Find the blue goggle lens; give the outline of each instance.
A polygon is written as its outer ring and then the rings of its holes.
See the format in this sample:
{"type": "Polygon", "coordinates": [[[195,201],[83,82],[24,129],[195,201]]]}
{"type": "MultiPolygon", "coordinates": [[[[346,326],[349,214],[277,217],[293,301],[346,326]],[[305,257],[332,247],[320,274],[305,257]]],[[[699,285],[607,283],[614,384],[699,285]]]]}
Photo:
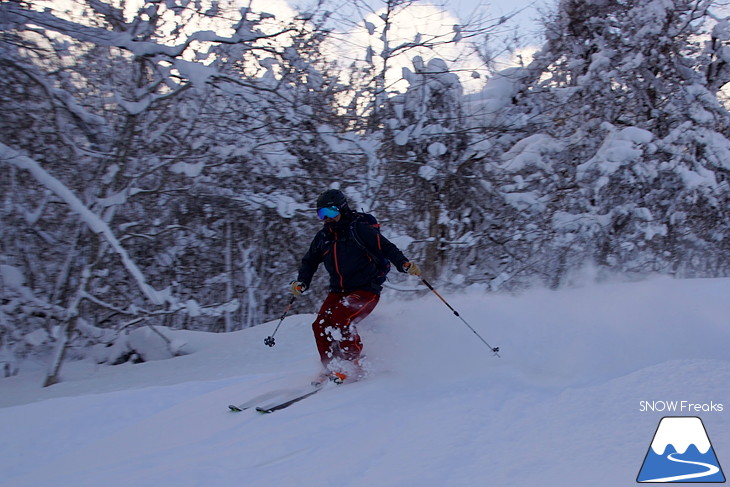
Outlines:
{"type": "Polygon", "coordinates": [[[337,217],[340,213],[339,209],[333,206],[329,207],[320,208],[316,211],[320,220],[324,220],[325,218],[329,218],[333,219],[337,217]]]}

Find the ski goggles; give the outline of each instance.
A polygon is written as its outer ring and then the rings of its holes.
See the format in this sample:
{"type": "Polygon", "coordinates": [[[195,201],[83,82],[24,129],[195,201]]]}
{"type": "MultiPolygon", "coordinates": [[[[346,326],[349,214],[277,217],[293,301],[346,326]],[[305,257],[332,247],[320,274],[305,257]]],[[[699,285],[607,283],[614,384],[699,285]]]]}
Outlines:
{"type": "Polygon", "coordinates": [[[317,209],[317,214],[320,220],[324,220],[326,218],[334,219],[340,214],[340,210],[335,206],[325,207],[317,209]]]}

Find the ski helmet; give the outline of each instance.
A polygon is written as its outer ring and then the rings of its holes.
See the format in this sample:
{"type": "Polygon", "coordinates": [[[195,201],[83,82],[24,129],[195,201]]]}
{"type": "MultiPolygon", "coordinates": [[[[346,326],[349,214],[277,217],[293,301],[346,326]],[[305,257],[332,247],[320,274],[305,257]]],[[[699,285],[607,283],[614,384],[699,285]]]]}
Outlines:
{"type": "Polygon", "coordinates": [[[317,209],[334,206],[338,208],[342,213],[346,213],[350,210],[345,195],[340,191],[336,189],[330,189],[323,192],[317,199],[317,209]]]}

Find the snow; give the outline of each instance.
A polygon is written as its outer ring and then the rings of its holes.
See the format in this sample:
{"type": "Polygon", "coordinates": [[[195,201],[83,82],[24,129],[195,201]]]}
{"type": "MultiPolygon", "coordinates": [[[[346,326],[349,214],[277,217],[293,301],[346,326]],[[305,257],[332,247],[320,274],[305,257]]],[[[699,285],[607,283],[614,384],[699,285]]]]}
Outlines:
{"type": "Polygon", "coordinates": [[[427,150],[430,155],[434,157],[440,156],[445,154],[449,151],[446,145],[440,142],[434,142],[428,146],[427,150]]]}
{"type": "Polygon", "coordinates": [[[311,334],[312,313],[288,316],[279,330],[275,348],[263,346],[263,339],[272,333],[276,321],[238,332],[223,334],[167,330],[167,338],[186,343],[184,356],[134,365],[98,366],[84,361],[66,364],[62,383],[44,389],[39,387],[43,372],[25,364],[18,376],[0,380],[0,475],[4,486],[233,486],[442,486],[507,485],[511,487],[614,486],[633,484],[663,412],[641,410],[639,402],[672,400],[725,405],[722,412],[690,412],[685,415],[701,416],[721,464],[730,464],[729,408],[730,400],[730,364],[726,350],[730,332],[727,322],[730,279],[682,280],[659,278],[640,282],[604,284],[558,291],[534,290],[520,296],[477,292],[441,293],[491,344],[501,346],[501,358],[495,358],[432,293],[404,302],[401,293],[387,291],[374,313],[359,326],[372,372],[367,380],[326,390],[285,410],[264,416],[251,411],[228,413],[226,406],[271,390],[302,385],[318,372],[316,352],[311,334]]]}
{"type": "MultiPolygon", "coordinates": [[[[650,143],[653,137],[650,132],[636,127],[628,127],[618,130],[610,124],[604,122],[602,126],[609,131],[607,138],[594,157],[578,166],[578,179],[584,179],[586,172],[592,169],[597,169],[603,177],[612,174],[620,169],[624,165],[633,163],[641,158],[643,151],[642,147],[650,143]]],[[[607,183],[608,179],[604,177],[597,180],[607,183]]],[[[597,186],[604,186],[599,182],[597,186]]]]}
{"type": "Polygon", "coordinates": [[[672,417],[664,418],[657,431],[651,447],[657,455],[663,455],[668,445],[672,444],[677,452],[681,454],[686,452],[690,445],[695,445],[702,454],[705,454],[711,447],[710,439],[706,435],[700,418],[672,417]]]}
{"type": "Polygon", "coordinates": [[[537,134],[526,137],[517,143],[506,153],[501,158],[506,162],[501,167],[506,171],[512,173],[522,171],[526,168],[534,167],[542,170],[550,171],[550,167],[549,160],[544,156],[545,152],[561,150],[560,143],[548,135],[544,134],[537,134]]]}
{"type": "Polygon", "coordinates": [[[432,180],[438,176],[438,170],[431,166],[425,165],[419,166],[418,175],[428,181],[432,180]]]}
{"type": "Polygon", "coordinates": [[[187,175],[185,176],[189,177],[194,178],[200,175],[202,171],[205,167],[205,162],[191,163],[182,162],[178,162],[170,166],[169,170],[174,173],[187,175]]]}
{"type": "Polygon", "coordinates": [[[488,116],[493,116],[510,104],[512,99],[519,89],[521,80],[525,73],[524,68],[512,67],[499,72],[489,79],[481,92],[468,95],[464,98],[467,104],[474,103],[479,105],[488,116]]]}
{"type": "Polygon", "coordinates": [[[519,210],[524,211],[531,210],[542,211],[545,206],[540,200],[539,196],[534,192],[517,192],[513,193],[504,193],[505,201],[510,205],[519,210]]]}
{"type": "Polygon", "coordinates": [[[6,265],[0,265],[0,278],[2,279],[3,285],[7,286],[13,289],[18,289],[22,288],[25,282],[25,279],[21,271],[17,268],[12,266],[6,265]]]}

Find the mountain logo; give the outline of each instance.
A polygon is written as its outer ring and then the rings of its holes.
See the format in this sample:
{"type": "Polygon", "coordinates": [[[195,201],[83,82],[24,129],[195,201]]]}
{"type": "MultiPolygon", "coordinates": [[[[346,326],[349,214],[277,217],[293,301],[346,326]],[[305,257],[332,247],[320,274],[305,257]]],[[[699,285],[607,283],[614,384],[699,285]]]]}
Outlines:
{"type": "Polygon", "coordinates": [[[699,417],[664,417],[660,421],[637,478],[637,483],[664,483],[677,482],[700,483],[722,483],[726,480],[702,421],[699,417]]]}

